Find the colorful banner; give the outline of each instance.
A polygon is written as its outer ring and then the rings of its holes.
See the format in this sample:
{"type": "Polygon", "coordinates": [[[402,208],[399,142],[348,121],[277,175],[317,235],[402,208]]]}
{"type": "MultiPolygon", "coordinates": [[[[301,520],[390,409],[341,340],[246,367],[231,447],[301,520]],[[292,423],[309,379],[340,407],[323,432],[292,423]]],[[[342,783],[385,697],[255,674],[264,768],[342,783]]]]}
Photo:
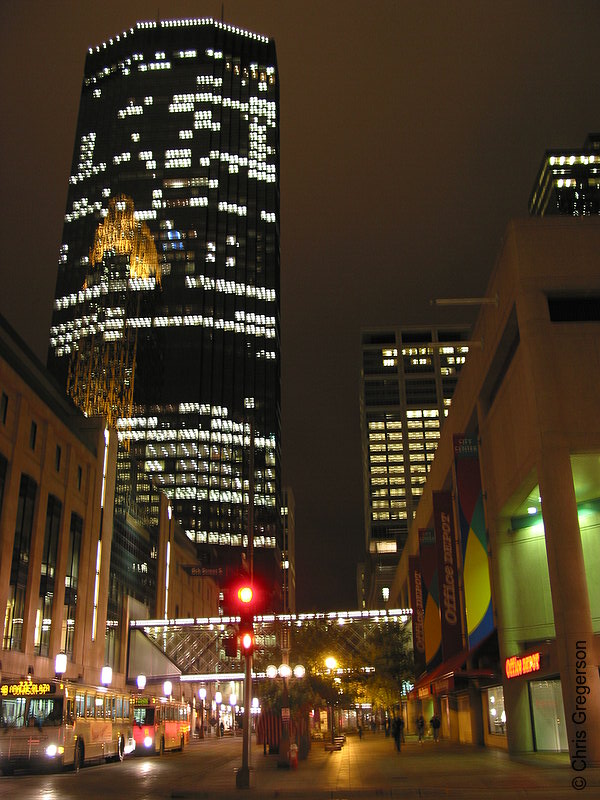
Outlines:
{"type": "Polygon", "coordinates": [[[424,632],[426,667],[429,671],[440,664],[442,659],[441,636],[441,630],[438,583],[438,570],[434,531],[430,529],[419,529],[419,546],[424,612],[424,632]]]}
{"type": "Polygon", "coordinates": [[[446,491],[433,491],[433,514],[438,572],[440,589],[440,600],[442,647],[444,660],[448,659],[463,650],[461,605],[460,604],[456,540],[451,492],[446,491]]]}
{"type": "Polygon", "coordinates": [[[494,630],[487,546],[487,537],[480,474],[477,439],[455,434],[453,438],[457,495],[463,569],[463,576],[468,642],[469,648],[476,646],[494,630]]]}
{"type": "Polygon", "coordinates": [[[426,663],[424,621],[424,610],[422,590],[422,582],[420,566],[420,560],[418,556],[409,556],[409,582],[411,597],[412,617],[413,649],[415,668],[415,675],[417,678],[425,671],[426,663]]]}

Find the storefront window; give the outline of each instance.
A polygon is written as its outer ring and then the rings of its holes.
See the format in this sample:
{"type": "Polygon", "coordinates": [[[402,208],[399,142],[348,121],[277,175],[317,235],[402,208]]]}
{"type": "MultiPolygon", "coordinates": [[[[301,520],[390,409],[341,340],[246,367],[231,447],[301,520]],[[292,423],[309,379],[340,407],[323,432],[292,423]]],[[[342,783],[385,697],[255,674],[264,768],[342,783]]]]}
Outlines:
{"type": "Polygon", "coordinates": [[[487,690],[488,727],[490,734],[503,736],[506,735],[506,715],[504,701],[503,686],[496,686],[487,690]]]}

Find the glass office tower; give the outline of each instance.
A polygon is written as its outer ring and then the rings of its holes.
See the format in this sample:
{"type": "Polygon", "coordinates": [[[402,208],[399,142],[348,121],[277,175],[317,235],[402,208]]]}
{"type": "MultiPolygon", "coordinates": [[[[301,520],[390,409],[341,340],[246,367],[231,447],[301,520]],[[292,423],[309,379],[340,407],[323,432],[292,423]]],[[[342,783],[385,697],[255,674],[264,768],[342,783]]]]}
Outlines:
{"type": "Polygon", "coordinates": [[[395,328],[366,330],[361,332],[361,379],[360,406],[366,547],[368,565],[365,576],[368,586],[365,592],[368,607],[384,607],[389,597],[389,589],[436,451],[442,425],[449,408],[459,374],[468,352],[469,331],[465,326],[445,327],[440,326],[433,328],[395,328]]]}
{"type": "Polygon", "coordinates": [[[600,214],[600,134],[590,133],[581,149],[547,150],[535,180],[534,187],[529,199],[529,213],[536,216],[555,215],[586,216],[600,214]]]}
{"type": "Polygon", "coordinates": [[[247,540],[247,512],[250,496],[254,495],[254,546],[277,556],[280,545],[279,89],[275,45],[272,40],[207,18],[143,23],[89,51],[85,67],[52,320],[48,364],[86,414],[104,413],[119,432],[120,448],[117,498],[120,509],[136,509],[151,524],[157,519],[156,485],[171,497],[174,514],[199,550],[237,559],[247,540]]]}

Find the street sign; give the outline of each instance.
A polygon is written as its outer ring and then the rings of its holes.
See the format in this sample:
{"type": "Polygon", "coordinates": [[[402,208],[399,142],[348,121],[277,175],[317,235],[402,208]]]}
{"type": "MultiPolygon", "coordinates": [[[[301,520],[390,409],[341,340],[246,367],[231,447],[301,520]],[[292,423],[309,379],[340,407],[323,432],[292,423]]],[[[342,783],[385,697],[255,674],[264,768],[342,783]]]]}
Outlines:
{"type": "Polygon", "coordinates": [[[281,712],[281,717],[283,722],[289,722],[290,720],[290,708],[288,707],[282,707],[281,712]]]}
{"type": "Polygon", "coordinates": [[[184,565],[181,566],[187,574],[193,577],[222,577],[224,573],[223,567],[209,567],[194,565],[184,565]]]}

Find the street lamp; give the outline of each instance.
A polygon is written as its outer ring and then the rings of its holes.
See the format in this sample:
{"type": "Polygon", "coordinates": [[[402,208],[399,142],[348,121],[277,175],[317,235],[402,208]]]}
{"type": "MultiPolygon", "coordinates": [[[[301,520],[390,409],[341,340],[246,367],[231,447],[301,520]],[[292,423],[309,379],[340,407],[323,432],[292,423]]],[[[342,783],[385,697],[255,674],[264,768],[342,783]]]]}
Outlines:
{"type": "Polygon", "coordinates": [[[55,658],[55,672],[56,676],[63,676],[66,671],[67,667],[67,657],[65,653],[58,653],[55,658]]]}
{"type": "Polygon", "coordinates": [[[231,693],[229,698],[229,702],[231,710],[232,730],[233,735],[235,736],[235,708],[237,704],[237,697],[235,693],[231,693]]]}
{"type": "Polygon", "coordinates": [[[106,687],[111,684],[112,680],[112,668],[108,665],[102,667],[101,674],[101,681],[102,685],[106,687]]]}
{"type": "Polygon", "coordinates": [[[303,665],[296,665],[293,670],[287,663],[283,663],[278,667],[270,664],[266,669],[266,674],[268,678],[275,679],[279,676],[282,680],[283,688],[282,708],[281,712],[282,722],[282,729],[279,749],[278,766],[290,766],[290,752],[289,731],[290,713],[287,680],[294,675],[298,680],[305,676],[306,671],[303,665]]]}
{"type": "MultiPolygon", "coordinates": [[[[332,672],[337,669],[338,664],[336,658],[332,656],[325,657],[325,665],[329,672],[332,672]]],[[[331,704],[331,743],[334,744],[334,705],[332,699],[331,704]]]]}
{"type": "Polygon", "coordinates": [[[143,674],[139,674],[137,677],[136,681],[137,687],[139,691],[143,691],[146,685],[146,676],[143,674]]]}
{"type": "Polygon", "coordinates": [[[200,701],[200,721],[199,738],[204,738],[204,709],[206,697],[207,692],[205,687],[201,687],[198,692],[200,701]]]}
{"type": "Polygon", "coordinates": [[[170,680],[166,680],[163,684],[163,692],[165,696],[165,697],[170,698],[172,693],[172,683],[170,680]]]}

